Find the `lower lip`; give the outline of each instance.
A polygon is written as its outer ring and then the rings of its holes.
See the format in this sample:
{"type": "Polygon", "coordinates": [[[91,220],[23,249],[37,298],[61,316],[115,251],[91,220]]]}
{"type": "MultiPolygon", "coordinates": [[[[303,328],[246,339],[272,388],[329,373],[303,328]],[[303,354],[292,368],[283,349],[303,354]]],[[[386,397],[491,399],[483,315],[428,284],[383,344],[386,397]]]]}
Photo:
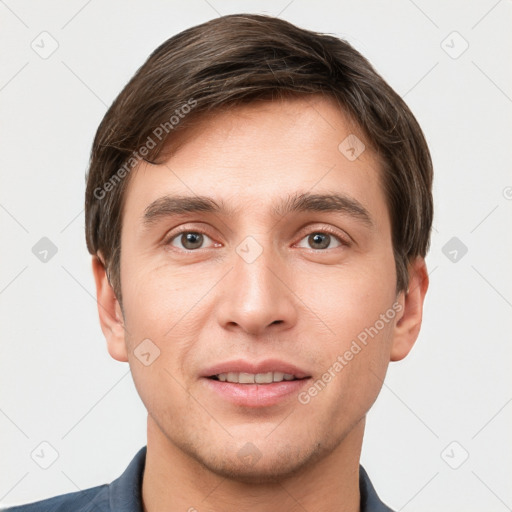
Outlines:
{"type": "Polygon", "coordinates": [[[224,382],[208,378],[203,378],[209,389],[215,392],[235,405],[249,407],[266,407],[274,405],[288,398],[292,395],[296,395],[300,390],[309,380],[308,378],[298,380],[277,382],[266,384],[243,384],[224,382]]]}

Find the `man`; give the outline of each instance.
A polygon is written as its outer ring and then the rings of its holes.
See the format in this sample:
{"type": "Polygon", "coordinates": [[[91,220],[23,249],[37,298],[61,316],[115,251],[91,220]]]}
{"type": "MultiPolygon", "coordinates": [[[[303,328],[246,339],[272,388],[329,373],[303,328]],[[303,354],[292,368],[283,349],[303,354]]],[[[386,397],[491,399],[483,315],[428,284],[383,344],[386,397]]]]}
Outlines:
{"type": "Polygon", "coordinates": [[[386,511],[359,462],[366,415],[381,389],[389,362],[405,358],[418,336],[428,279],[424,258],[428,250],[432,217],[432,164],[422,131],[406,105],[359,53],[344,41],[297,28],[284,20],[258,15],[233,15],[218,18],[180,33],[157,48],[112,104],[100,125],[93,144],[86,194],[86,237],[93,261],[101,326],[112,358],[129,362],[135,384],[148,411],[146,443],[120,478],[111,483],[11,510],[142,511],[386,511]]]}

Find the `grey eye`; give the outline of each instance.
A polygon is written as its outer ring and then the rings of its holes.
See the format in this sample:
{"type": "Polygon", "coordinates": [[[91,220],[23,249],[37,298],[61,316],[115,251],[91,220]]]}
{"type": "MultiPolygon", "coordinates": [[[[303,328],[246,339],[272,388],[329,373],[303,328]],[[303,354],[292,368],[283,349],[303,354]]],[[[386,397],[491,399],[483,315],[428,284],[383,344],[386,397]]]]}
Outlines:
{"type": "Polygon", "coordinates": [[[172,240],[170,244],[181,249],[189,250],[200,249],[206,239],[210,240],[210,238],[202,233],[191,231],[187,231],[176,235],[172,240]]]}
{"type": "Polygon", "coordinates": [[[304,241],[305,239],[307,245],[302,245],[302,241],[298,246],[320,250],[328,248],[334,248],[329,246],[334,242],[336,243],[335,247],[341,246],[342,244],[335,236],[328,233],[320,232],[313,232],[306,237],[302,239],[304,241]]]}

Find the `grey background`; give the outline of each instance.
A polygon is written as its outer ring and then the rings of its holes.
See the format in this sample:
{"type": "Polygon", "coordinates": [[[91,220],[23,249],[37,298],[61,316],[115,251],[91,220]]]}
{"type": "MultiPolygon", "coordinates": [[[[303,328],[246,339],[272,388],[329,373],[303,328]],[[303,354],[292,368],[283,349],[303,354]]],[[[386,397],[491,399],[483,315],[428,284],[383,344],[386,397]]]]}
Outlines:
{"type": "Polygon", "coordinates": [[[1,324],[0,391],[0,502],[5,505],[30,501],[109,482],[118,476],[145,441],[145,413],[126,366],[109,358],[98,323],[89,256],[85,248],[83,207],[84,177],[93,135],[108,106],[152,50],[171,35],[224,13],[261,12],[278,15],[302,27],[343,36],[362,52],[407,102],[425,131],[435,163],[435,217],[432,247],[427,259],[431,281],[421,335],[408,359],[391,365],[381,395],[369,415],[362,460],[382,498],[394,509],[408,511],[503,511],[512,508],[511,469],[512,386],[510,381],[512,286],[511,272],[512,178],[510,171],[512,131],[512,1],[434,2],[415,0],[339,2],[194,0],[189,2],[72,0],[47,2],[0,0],[2,64],[0,71],[1,160],[0,219],[1,226],[0,305],[1,324]]]}

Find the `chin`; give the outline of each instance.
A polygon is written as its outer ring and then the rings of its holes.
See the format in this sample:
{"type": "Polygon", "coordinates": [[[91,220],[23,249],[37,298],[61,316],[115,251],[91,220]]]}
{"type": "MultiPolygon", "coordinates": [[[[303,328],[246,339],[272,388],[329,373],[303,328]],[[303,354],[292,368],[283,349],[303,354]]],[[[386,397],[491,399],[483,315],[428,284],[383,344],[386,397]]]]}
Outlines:
{"type": "Polygon", "coordinates": [[[247,443],[234,454],[230,453],[223,457],[210,456],[206,458],[200,457],[195,453],[195,458],[209,471],[223,478],[246,484],[270,484],[279,482],[301,473],[312,465],[330,450],[322,449],[320,442],[306,450],[291,446],[283,446],[272,450],[271,455],[260,452],[251,443],[247,443]]]}

